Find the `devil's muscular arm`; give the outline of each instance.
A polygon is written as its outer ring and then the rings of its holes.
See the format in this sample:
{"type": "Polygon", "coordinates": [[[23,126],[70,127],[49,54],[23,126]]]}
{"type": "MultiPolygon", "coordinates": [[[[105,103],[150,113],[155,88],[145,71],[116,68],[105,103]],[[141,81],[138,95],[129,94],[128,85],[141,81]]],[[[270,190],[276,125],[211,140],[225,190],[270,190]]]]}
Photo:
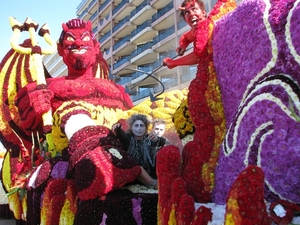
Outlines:
{"type": "Polygon", "coordinates": [[[53,92],[47,89],[46,85],[36,85],[36,83],[31,83],[19,90],[16,97],[15,104],[18,108],[21,120],[21,127],[27,132],[35,131],[42,129],[42,115],[51,109],[51,101],[53,98],[53,92]]]}

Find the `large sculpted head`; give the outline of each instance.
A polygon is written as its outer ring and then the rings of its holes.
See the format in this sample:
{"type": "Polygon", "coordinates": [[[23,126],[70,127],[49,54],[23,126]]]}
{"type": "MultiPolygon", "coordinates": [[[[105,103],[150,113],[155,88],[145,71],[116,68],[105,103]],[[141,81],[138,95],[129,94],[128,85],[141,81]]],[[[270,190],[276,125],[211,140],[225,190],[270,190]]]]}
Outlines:
{"type": "Polygon", "coordinates": [[[96,60],[96,56],[99,52],[99,44],[96,40],[92,32],[92,25],[90,21],[84,21],[80,19],[73,19],[65,23],[62,24],[63,31],[61,33],[59,40],[58,47],[58,51],[59,55],[63,57],[63,62],[67,65],[69,72],[69,76],[76,76],[85,74],[87,70],[94,64],[96,60]]]}

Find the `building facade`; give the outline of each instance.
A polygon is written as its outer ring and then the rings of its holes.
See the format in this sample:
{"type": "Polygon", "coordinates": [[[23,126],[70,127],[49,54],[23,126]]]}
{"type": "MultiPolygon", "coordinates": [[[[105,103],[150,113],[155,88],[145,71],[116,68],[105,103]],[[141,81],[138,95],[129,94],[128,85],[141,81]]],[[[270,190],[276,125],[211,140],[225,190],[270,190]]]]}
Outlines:
{"type": "MultiPolygon", "coordinates": [[[[190,28],[179,14],[178,8],[181,4],[182,0],[117,0],[113,1],[109,0],[83,0],[77,8],[77,13],[78,17],[84,20],[90,20],[93,25],[93,32],[96,38],[100,43],[102,53],[110,68],[111,74],[111,79],[125,87],[127,91],[130,95],[134,104],[141,102],[144,98],[149,97],[151,93],[154,95],[167,91],[186,88],[195,76],[196,70],[196,66],[189,66],[170,69],[162,65],[162,60],[167,57],[176,58],[176,49],[178,46],[180,36],[190,28]]],[[[52,76],[59,76],[66,73],[66,67],[56,53],[55,55],[44,57],[44,63],[52,76]]],[[[204,0],[205,6],[208,13],[211,9],[217,0],[204,0]]],[[[192,51],[192,44],[187,52],[192,51]]]]}

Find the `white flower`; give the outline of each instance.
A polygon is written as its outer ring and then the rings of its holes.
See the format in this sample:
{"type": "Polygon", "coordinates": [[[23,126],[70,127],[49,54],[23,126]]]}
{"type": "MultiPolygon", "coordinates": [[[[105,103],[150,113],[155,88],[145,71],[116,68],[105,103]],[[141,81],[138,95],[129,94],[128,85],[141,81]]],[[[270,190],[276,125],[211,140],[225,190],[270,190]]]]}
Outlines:
{"type": "Polygon", "coordinates": [[[120,159],[124,158],[122,156],[117,149],[113,148],[110,148],[108,151],[114,156],[119,159],[120,159]]]}
{"type": "Polygon", "coordinates": [[[283,217],[286,215],[286,211],[283,207],[283,206],[279,204],[274,207],[274,211],[277,216],[282,218],[283,217]]]}
{"type": "Polygon", "coordinates": [[[182,139],[182,145],[185,146],[188,142],[193,141],[194,137],[194,135],[192,134],[190,134],[186,136],[182,139]]]}

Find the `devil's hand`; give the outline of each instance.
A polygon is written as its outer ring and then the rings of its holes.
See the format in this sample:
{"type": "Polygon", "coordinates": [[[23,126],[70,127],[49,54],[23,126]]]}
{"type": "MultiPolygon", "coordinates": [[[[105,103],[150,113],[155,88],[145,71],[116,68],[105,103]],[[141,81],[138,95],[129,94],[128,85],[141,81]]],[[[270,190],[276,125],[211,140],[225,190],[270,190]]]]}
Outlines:
{"type": "Polygon", "coordinates": [[[46,85],[38,85],[33,89],[26,87],[22,88],[18,93],[16,97],[16,101],[15,103],[19,111],[20,116],[21,120],[21,126],[25,131],[29,131],[38,130],[42,128],[42,115],[51,109],[51,101],[54,95],[52,91],[46,89],[46,85]]]}
{"type": "Polygon", "coordinates": [[[170,70],[171,69],[177,66],[173,63],[174,61],[170,58],[166,58],[164,59],[163,60],[163,65],[167,66],[170,70]]]}
{"type": "Polygon", "coordinates": [[[184,47],[178,47],[176,50],[177,54],[180,56],[184,55],[184,54],[186,50],[186,48],[184,47]]]}

